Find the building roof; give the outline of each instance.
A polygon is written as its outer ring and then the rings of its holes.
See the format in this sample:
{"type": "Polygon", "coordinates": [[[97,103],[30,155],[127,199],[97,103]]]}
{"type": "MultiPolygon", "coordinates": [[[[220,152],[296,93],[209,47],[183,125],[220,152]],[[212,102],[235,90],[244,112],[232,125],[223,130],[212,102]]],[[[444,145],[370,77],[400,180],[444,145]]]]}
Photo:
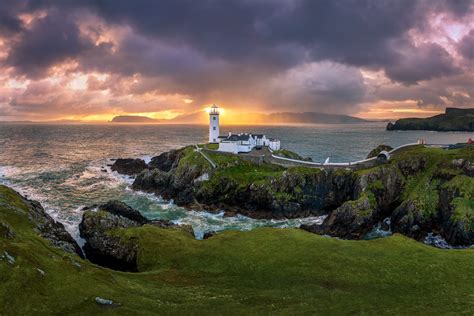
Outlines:
{"type": "Polygon", "coordinates": [[[248,134],[244,133],[246,134],[233,134],[229,135],[224,138],[223,137],[223,141],[247,141],[250,139],[251,135],[252,134],[248,134]]]}

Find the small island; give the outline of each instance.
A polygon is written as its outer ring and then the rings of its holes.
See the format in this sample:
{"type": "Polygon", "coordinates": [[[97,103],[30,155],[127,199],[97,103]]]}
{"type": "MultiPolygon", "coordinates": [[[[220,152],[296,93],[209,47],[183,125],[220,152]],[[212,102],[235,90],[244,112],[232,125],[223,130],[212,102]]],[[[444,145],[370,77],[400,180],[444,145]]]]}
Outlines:
{"type": "Polygon", "coordinates": [[[445,113],[428,118],[410,118],[397,120],[395,123],[389,123],[386,129],[390,131],[399,130],[422,130],[446,132],[449,131],[459,131],[470,132],[474,131],[474,109],[446,108],[445,113]]]}

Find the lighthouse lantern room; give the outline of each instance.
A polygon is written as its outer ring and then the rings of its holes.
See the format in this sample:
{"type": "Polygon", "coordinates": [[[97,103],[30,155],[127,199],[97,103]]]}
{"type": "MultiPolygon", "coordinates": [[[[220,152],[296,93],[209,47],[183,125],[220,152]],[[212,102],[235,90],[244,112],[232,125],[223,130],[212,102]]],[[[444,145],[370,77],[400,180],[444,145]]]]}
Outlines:
{"type": "Polygon", "coordinates": [[[209,143],[218,143],[219,131],[219,107],[215,104],[213,104],[209,112],[210,123],[209,126],[209,143]]]}

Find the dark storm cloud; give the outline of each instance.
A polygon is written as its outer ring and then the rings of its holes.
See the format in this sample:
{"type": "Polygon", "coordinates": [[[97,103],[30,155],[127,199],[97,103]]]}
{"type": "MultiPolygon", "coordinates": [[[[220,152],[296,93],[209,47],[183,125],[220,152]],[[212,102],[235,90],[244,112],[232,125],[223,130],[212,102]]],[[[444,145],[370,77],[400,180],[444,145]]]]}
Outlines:
{"type": "Polygon", "coordinates": [[[21,74],[26,74],[32,77],[37,77],[43,75],[43,72],[52,66],[69,58],[76,58],[88,48],[93,46],[88,40],[81,37],[77,26],[70,18],[67,14],[54,10],[44,17],[34,21],[32,27],[23,32],[19,40],[14,42],[11,48],[11,52],[6,60],[7,65],[15,67],[16,71],[21,74]]]}
{"type": "MultiPolygon", "coordinates": [[[[176,0],[146,1],[111,0],[107,1],[89,1],[33,2],[34,8],[43,7],[50,8],[55,6],[64,12],[83,7],[97,14],[112,24],[132,26],[136,32],[154,40],[164,41],[178,47],[186,45],[206,57],[223,59],[228,62],[277,71],[287,69],[304,61],[330,60],[351,65],[381,68],[390,67],[399,69],[391,79],[402,81],[408,77],[407,83],[412,83],[413,76],[418,80],[430,79],[433,74],[425,76],[421,72],[416,76],[400,73],[404,67],[397,67],[398,63],[405,62],[405,58],[394,52],[392,45],[395,40],[403,38],[407,30],[424,20],[427,9],[423,2],[408,0],[376,0],[315,1],[307,0],[285,1],[248,1],[176,0]]],[[[67,40],[59,43],[58,53],[38,59],[40,66],[53,62],[55,57],[59,60],[68,55],[74,58],[83,46],[70,23],[64,20],[53,21],[62,15],[50,19],[51,28],[44,26],[38,30],[50,39],[57,37],[62,28],[71,33],[67,40]],[[67,43],[70,48],[60,45],[67,43]],[[47,36],[48,31],[54,33],[47,36]]],[[[438,1],[438,6],[453,8],[454,12],[466,10],[470,2],[457,1],[451,2],[438,1]]],[[[33,43],[22,44],[28,49],[44,51],[43,41],[37,40],[33,43]]],[[[14,64],[19,65],[24,59],[29,64],[29,59],[19,46],[19,53],[14,64]]],[[[450,57],[440,54],[443,63],[450,57]]],[[[30,42],[31,37],[27,37],[24,42],[30,42]]],[[[444,75],[444,70],[434,74],[444,75]]]]}
{"type": "Polygon", "coordinates": [[[474,28],[472,31],[461,40],[459,45],[458,48],[459,53],[463,55],[465,58],[469,59],[474,60],[474,28]]]}
{"type": "Polygon", "coordinates": [[[0,4],[0,35],[10,36],[20,32],[24,30],[22,21],[18,18],[17,14],[24,6],[23,1],[2,1],[0,4]]]}
{"type": "Polygon", "coordinates": [[[407,47],[401,52],[397,62],[386,67],[386,73],[388,77],[395,81],[401,82],[405,84],[414,84],[420,81],[454,74],[460,70],[453,64],[453,60],[449,53],[444,48],[437,44],[433,43],[428,44],[423,44],[417,47],[407,47]]]}
{"type": "MultiPolygon", "coordinates": [[[[331,105],[347,112],[350,106],[362,102],[367,95],[367,89],[360,69],[380,70],[390,79],[407,87],[464,72],[446,49],[435,43],[416,44],[409,31],[415,29],[421,34],[430,31],[429,22],[434,13],[444,12],[454,20],[461,20],[473,11],[473,1],[455,0],[274,0],[226,0],[168,0],[152,1],[140,0],[26,1],[8,1],[9,5],[0,4],[0,34],[11,34],[9,54],[2,64],[12,67],[17,74],[39,79],[50,67],[70,59],[78,62],[78,70],[86,73],[93,71],[108,73],[115,79],[105,83],[91,82],[95,87],[108,88],[114,96],[123,93],[140,95],[149,92],[190,95],[197,103],[230,98],[251,102],[258,101],[278,107],[293,103],[306,110],[331,105]],[[79,26],[90,16],[96,16],[105,29],[125,26],[127,30],[112,41],[99,44],[80,31],[79,26]],[[19,18],[19,13],[34,13],[42,10],[47,13],[26,28],[19,18]],[[130,86],[125,83],[140,75],[139,83],[130,86]]],[[[472,32],[459,43],[459,53],[468,58],[472,58],[472,32]]],[[[442,102],[441,95],[426,88],[423,99],[437,104],[442,102]]],[[[94,31],[99,36],[104,30],[98,27],[94,31]]]]}

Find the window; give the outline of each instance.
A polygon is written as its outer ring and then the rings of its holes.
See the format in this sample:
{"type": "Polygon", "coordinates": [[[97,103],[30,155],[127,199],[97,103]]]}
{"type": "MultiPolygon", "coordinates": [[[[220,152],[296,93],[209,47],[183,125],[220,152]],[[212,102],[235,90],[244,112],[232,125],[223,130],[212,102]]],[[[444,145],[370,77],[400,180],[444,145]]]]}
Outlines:
{"type": "Polygon", "coordinates": [[[213,118],[214,122],[216,119],[215,115],[213,118]]]}
{"type": "Polygon", "coordinates": [[[216,130],[216,127],[213,127],[213,130],[216,130]]]}

